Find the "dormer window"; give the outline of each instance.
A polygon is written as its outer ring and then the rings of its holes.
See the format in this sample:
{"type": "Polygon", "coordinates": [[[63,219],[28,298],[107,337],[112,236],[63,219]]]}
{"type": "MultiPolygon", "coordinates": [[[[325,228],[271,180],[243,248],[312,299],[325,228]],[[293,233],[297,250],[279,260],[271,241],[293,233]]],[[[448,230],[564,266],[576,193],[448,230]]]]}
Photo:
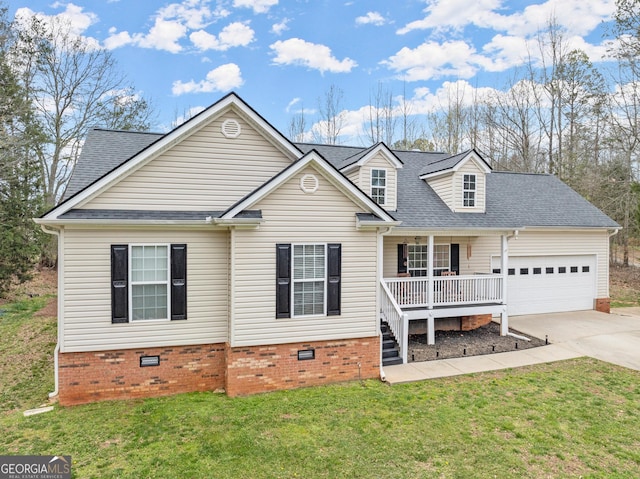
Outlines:
{"type": "Polygon", "coordinates": [[[476,207],[476,187],[477,183],[475,174],[463,174],[463,207],[476,207]]]}
{"type": "Polygon", "coordinates": [[[378,204],[384,206],[386,203],[387,177],[387,173],[386,169],[371,169],[371,198],[378,204]]]}

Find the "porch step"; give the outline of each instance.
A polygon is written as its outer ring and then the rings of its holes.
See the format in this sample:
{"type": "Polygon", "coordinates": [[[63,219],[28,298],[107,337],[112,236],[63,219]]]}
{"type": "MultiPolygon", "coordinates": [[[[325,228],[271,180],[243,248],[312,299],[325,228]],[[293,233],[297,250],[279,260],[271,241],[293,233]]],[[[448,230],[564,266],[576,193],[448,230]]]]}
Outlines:
{"type": "Polygon", "coordinates": [[[383,366],[388,366],[398,364],[402,364],[402,358],[400,357],[398,345],[389,327],[385,322],[381,321],[380,328],[383,335],[382,350],[382,360],[383,366]]]}

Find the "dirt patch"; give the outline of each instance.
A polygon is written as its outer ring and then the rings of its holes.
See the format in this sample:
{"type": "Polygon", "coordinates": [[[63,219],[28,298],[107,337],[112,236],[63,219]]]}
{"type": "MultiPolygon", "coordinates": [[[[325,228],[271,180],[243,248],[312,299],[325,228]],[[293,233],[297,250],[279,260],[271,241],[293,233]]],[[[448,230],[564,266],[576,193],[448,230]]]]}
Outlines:
{"type": "Polygon", "coordinates": [[[545,345],[545,339],[535,338],[511,329],[510,332],[527,337],[531,340],[528,341],[510,336],[500,336],[500,325],[494,322],[471,331],[435,331],[435,345],[427,345],[427,334],[409,335],[408,357],[410,362],[415,361],[427,361],[460,357],[482,355],[540,347],[545,345]]]}
{"type": "Polygon", "coordinates": [[[616,307],[625,306],[640,306],[640,267],[632,266],[612,265],[610,268],[610,293],[612,306],[616,307]]]}
{"type": "Polygon", "coordinates": [[[53,298],[49,299],[46,306],[34,314],[34,317],[50,317],[57,318],[57,298],[53,298]]]}
{"type": "Polygon", "coordinates": [[[49,294],[57,294],[57,270],[54,268],[37,268],[32,273],[32,278],[24,283],[15,285],[2,297],[0,297],[0,305],[17,301],[23,300],[29,297],[43,296],[49,294]]]}

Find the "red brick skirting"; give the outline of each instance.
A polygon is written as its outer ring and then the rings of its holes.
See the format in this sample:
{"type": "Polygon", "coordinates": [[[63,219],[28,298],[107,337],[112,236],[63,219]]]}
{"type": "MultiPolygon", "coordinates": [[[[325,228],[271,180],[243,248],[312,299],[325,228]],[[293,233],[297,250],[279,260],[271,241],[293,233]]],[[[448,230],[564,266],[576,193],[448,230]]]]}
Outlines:
{"type": "Polygon", "coordinates": [[[379,336],[369,338],[295,343],[277,345],[227,348],[227,370],[226,391],[229,396],[235,396],[333,383],[343,381],[372,378],[379,378],[380,348],[379,336]],[[298,350],[315,350],[315,359],[307,360],[298,360],[298,350]]]}
{"type": "Polygon", "coordinates": [[[461,331],[469,331],[473,330],[490,323],[492,320],[492,314],[481,314],[483,315],[461,316],[461,331]]]}
{"type": "Polygon", "coordinates": [[[225,344],[210,344],[208,345],[182,346],[93,352],[63,353],[59,354],[59,400],[61,405],[72,405],[107,400],[162,396],[185,392],[214,390],[224,387],[224,378],[225,344]],[[140,367],[140,356],[160,356],[160,366],[140,367]]]}
{"type": "Polygon", "coordinates": [[[600,312],[609,313],[610,313],[610,298],[599,298],[595,300],[595,310],[600,312]]]}

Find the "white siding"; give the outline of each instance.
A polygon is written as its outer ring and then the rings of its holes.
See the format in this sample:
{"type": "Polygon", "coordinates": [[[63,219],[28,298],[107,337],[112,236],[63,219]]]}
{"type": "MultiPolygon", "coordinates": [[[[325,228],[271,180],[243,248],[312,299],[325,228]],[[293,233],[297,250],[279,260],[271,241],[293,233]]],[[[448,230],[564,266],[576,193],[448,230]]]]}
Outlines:
{"type": "Polygon", "coordinates": [[[375,231],[357,231],[355,214],[362,211],[312,167],[308,167],[295,176],[254,207],[261,209],[265,221],[258,230],[238,230],[234,232],[235,248],[233,273],[235,286],[233,311],[232,344],[238,346],[365,337],[377,335],[376,295],[376,281],[377,235],[375,231]],[[342,243],[342,273],[341,315],[275,319],[276,243],[342,243]],[[300,178],[306,174],[314,174],[319,180],[319,188],[315,194],[305,194],[299,187],[300,178]]]}
{"type": "Polygon", "coordinates": [[[82,208],[105,209],[114,208],[152,210],[195,210],[205,208],[209,210],[224,210],[274,176],[291,163],[286,156],[241,117],[231,112],[227,112],[164,153],[132,173],[95,198],[84,204],[82,208]],[[221,134],[222,122],[231,118],[235,119],[241,124],[242,132],[238,138],[226,138],[221,134]]]}
{"type": "Polygon", "coordinates": [[[449,208],[453,210],[454,208],[454,198],[453,179],[453,174],[448,174],[441,177],[434,178],[427,181],[430,186],[449,208]]]}
{"type": "Polygon", "coordinates": [[[485,211],[485,198],[486,184],[485,173],[477,164],[474,160],[469,160],[454,174],[451,180],[453,185],[453,199],[454,211],[463,212],[477,212],[481,213],[485,211]],[[464,174],[476,174],[476,206],[472,208],[468,207],[463,207],[463,184],[464,174]]]}
{"type": "Polygon", "coordinates": [[[64,326],[62,352],[73,352],[130,348],[212,343],[226,342],[228,335],[228,231],[180,230],[161,231],[145,230],[124,230],[114,231],[97,229],[89,230],[66,229],[64,244],[64,326]],[[187,243],[187,320],[175,321],[155,321],[111,324],[110,245],[132,243],[187,243]]]}

